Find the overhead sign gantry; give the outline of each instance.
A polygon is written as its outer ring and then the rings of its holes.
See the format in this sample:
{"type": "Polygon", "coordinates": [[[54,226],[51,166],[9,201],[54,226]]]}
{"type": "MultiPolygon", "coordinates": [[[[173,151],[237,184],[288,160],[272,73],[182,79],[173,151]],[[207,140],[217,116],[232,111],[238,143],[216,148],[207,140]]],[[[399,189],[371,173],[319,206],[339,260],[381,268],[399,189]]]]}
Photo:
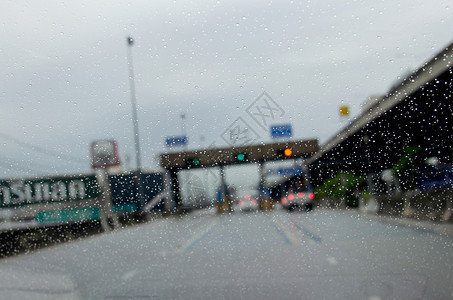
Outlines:
{"type": "Polygon", "coordinates": [[[314,139],[312,140],[304,140],[283,142],[237,147],[209,149],[179,152],[164,154],[160,155],[161,166],[169,170],[174,169],[179,170],[195,168],[201,168],[230,165],[244,163],[255,163],[293,158],[307,157],[319,150],[318,141],[314,139]]]}
{"type": "Polygon", "coordinates": [[[175,203],[177,207],[181,207],[182,203],[177,175],[179,171],[197,168],[220,167],[221,171],[222,179],[224,186],[223,171],[223,167],[230,165],[250,163],[257,163],[261,164],[265,162],[288,159],[303,158],[307,158],[319,150],[318,140],[317,139],[306,140],[290,141],[266,144],[236,147],[208,149],[161,154],[160,158],[161,166],[170,172],[172,190],[175,203]]]}

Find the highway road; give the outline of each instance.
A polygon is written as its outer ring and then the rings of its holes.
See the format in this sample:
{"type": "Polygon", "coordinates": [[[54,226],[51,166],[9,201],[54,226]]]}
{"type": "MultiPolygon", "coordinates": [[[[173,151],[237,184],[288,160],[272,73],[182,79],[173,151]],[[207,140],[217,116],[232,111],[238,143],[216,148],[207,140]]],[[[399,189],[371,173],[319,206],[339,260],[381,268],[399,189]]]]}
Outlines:
{"type": "Polygon", "coordinates": [[[0,299],[370,299],[453,299],[453,238],[430,231],[398,225],[349,211],[315,210],[311,213],[276,211],[253,213],[235,213],[219,216],[209,209],[180,217],[171,217],[56,246],[30,254],[0,260],[0,299]]]}

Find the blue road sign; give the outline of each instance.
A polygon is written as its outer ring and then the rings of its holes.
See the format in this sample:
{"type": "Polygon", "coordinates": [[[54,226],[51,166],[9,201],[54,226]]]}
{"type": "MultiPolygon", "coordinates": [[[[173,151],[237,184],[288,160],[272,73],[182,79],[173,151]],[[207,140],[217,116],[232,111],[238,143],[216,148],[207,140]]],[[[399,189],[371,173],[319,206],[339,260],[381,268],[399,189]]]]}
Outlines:
{"type": "Polygon", "coordinates": [[[187,136],[174,136],[170,137],[166,137],[166,145],[167,147],[182,146],[187,145],[188,140],[187,136]]]}
{"type": "Polygon", "coordinates": [[[298,167],[293,167],[291,168],[281,168],[271,169],[266,172],[270,175],[271,175],[292,176],[304,174],[302,168],[298,167]]]}
{"type": "Polygon", "coordinates": [[[288,168],[286,169],[278,169],[278,173],[279,175],[290,176],[297,175],[301,175],[303,172],[302,168],[288,168]]]}
{"type": "Polygon", "coordinates": [[[281,125],[275,125],[271,126],[270,130],[271,134],[271,138],[274,139],[283,138],[287,138],[292,137],[292,128],[291,124],[285,124],[281,125]]]}

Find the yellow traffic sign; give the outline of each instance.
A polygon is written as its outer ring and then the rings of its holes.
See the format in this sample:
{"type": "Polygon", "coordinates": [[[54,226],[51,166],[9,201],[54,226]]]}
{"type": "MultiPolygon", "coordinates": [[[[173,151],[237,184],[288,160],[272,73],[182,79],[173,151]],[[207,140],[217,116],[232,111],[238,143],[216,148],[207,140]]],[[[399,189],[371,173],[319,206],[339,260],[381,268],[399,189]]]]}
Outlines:
{"type": "Polygon", "coordinates": [[[340,106],[340,116],[348,116],[349,114],[349,107],[347,106],[340,106]]]}

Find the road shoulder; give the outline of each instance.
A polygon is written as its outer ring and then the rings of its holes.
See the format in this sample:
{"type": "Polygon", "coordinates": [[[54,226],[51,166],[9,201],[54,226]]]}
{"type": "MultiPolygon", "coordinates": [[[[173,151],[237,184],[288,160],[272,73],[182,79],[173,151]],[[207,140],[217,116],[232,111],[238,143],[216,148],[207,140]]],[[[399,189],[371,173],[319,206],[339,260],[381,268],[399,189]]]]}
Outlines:
{"type": "Polygon", "coordinates": [[[392,216],[373,213],[364,212],[354,209],[344,209],[343,211],[347,213],[354,214],[362,217],[367,218],[378,221],[396,225],[409,227],[414,229],[421,230],[429,231],[437,234],[447,236],[453,238],[453,223],[448,221],[444,222],[440,221],[440,222],[425,220],[419,220],[411,218],[405,217],[398,217],[392,216]]]}

